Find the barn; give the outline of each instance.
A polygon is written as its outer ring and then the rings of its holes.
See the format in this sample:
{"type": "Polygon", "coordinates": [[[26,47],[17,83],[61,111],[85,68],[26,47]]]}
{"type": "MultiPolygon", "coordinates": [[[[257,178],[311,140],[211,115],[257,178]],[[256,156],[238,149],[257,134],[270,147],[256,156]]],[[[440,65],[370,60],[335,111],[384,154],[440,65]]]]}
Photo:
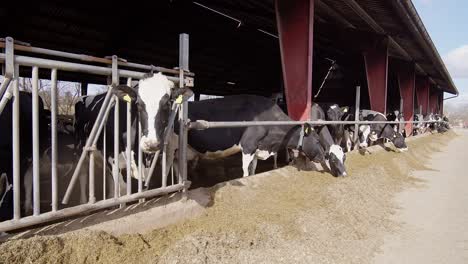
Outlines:
{"type": "MultiPolygon", "coordinates": [[[[443,113],[444,93],[459,95],[457,90],[437,50],[411,1],[349,0],[247,0],[243,1],[225,0],[167,0],[150,3],[113,4],[47,0],[26,4],[9,0],[0,9],[2,36],[0,59],[6,79],[32,75],[37,79],[59,80],[80,84],[83,96],[91,85],[118,84],[140,78],[146,72],[163,72],[179,83],[192,86],[197,101],[202,95],[225,96],[239,94],[252,94],[270,97],[279,94],[285,109],[292,120],[309,121],[312,102],[336,103],[340,105],[353,106],[359,90],[360,107],[384,113],[401,110],[406,120],[412,121],[414,114],[443,113]],[[22,64],[16,70],[13,64],[22,64]]],[[[104,200],[91,204],[43,213],[35,210],[34,216],[20,218],[19,205],[14,220],[0,224],[0,230],[9,230],[71,215],[87,210],[94,210],[186,188],[184,174],[187,168],[181,167],[181,180],[177,184],[143,194],[140,181],[137,193],[125,195],[119,200],[104,200]]],[[[407,123],[407,135],[411,134],[413,124],[407,123]]],[[[1,92],[5,92],[9,82],[3,82],[1,92]]],[[[88,154],[83,152],[80,159],[82,164],[88,154]]],[[[19,183],[18,171],[14,181],[19,183]]]]}

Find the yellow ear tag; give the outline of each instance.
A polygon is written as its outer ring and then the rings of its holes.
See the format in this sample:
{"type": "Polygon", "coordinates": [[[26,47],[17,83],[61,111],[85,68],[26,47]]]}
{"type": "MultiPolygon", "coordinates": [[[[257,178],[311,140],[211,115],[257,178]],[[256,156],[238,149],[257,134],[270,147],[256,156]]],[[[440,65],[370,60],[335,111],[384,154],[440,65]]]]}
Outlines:
{"type": "Polygon", "coordinates": [[[309,134],[309,127],[306,127],[305,129],[305,133],[308,134],[309,134]]]}
{"type": "Polygon", "coordinates": [[[131,102],[132,99],[131,98],[127,93],[122,99],[127,102],[131,102]]]}
{"type": "Polygon", "coordinates": [[[183,96],[181,95],[179,95],[175,101],[175,103],[180,104],[181,104],[183,100],[183,96]]]}

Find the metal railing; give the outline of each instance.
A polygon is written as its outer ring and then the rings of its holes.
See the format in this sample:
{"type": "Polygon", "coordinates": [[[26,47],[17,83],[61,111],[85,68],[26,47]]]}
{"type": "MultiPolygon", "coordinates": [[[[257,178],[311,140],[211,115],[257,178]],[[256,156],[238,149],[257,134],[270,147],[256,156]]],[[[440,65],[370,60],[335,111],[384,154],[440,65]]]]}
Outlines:
{"type": "MultiPolygon", "coordinates": [[[[4,48],[4,52],[0,53],[0,63],[4,64],[4,81],[0,87],[0,116],[7,104],[11,101],[12,105],[12,128],[0,128],[12,130],[13,219],[0,222],[0,232],[22,228],[55,220],[92,210],[102,209],[136,201],[142,201],[146,198],[173,192],[186,190],[189,186],[186,173],[186,148],[187,136],[186,126],[180,126],[180,138],[181,147],[179,153],[179,174],[176,182],[173,178],[169,186],[164,174],[161,188],[149,190],[143,190],[143,172],[148,169],[143,162],[143,154],[138,143],[138,189],[136,193],[132,193],[131,177],[132,143],[131,103],[127,101],[126,138],[126,186],[125,195],[121,195],[119,163],[119,122],[120,100],[113,94],[112,90],[122,77],[127,79],[127,85],[131,86],[132,80],[139,80],[148,72],[161,72],[170,80],[182,87],[193,85],[193,74],[188,69],[188,34],[180,34],[180,43],[179,66],[175,69],[132,63],[120,60],[117,56],[113,56],[111,60],[107,59],[15,44],[13,38],[7,37],[4,43],[0,42],[0,48],[4,48]],[[104,101],[78,161],[63,199],[62,203],[67,204],[86,160],[89,160],[88,183],[88,203],[62,209],[59,209],[58,184],[60,180],[57,169],[58,144],[57,139],[57,123],[58,107],[57,85],[59,71],[64,71],[106,76],[112,80],[107,90],[104,101]],[[21,216],[21,188],[24,172],[20,172],[20,105],[19,66],[32,68],[32,150],[32,162],[33,216],[21,216]],[[45,212],[41,208],[41,178],[40,171],[39,134],[39,95],[38,91],[39,69],[50,69],[51,91],[50,89],[51,103],[50,109],[51,115],[50,131],[51,147],[51,211],[45,212]],[[106,141],[104,138],[102,147],[103,165],[103,199],[96,202],[95,187],[95,163],[98,140],[101,135],[106,138],[106,122],[114,122],[114,146],[112,174],[114,182],[114,192],[111,196],[106,189],[106,141]],[[47,59],[34,57],[34,53],[57,57],[58,59],[47,59]],[[33,54],[27,56],[14,54],[15,50],[33,54]],[[108,115],[114,106],[114,120],[108,120],[108,115]],[[60,58],[79,60],[80,62],[61,61],[60,58]],[[89,62],[107,64],[104,66],[89,65],[89,62]]],[[[180,106],[178,119],[182,124],[187,122],[187,103],[180,106]]],[[[138,139],[141,139],[141,125],[137,124],[139,128],[138,139]]],[[[156,154],[153,159],[154,164],[158,158],[156,154]]],[[[165,164],[165,154],[161,163],[165,164]]]]}

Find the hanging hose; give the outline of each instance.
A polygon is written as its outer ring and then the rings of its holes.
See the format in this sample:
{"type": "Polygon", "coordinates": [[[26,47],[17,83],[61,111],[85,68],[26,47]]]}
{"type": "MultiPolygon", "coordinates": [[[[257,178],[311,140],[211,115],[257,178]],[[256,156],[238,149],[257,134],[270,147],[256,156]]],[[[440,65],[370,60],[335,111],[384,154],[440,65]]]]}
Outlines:
{"type": "Polygon", "coordinates": [[[315,100],[319,95],[320,95],[321,91],[325,84],[329,76],[332,71],[333,70],[335,69],[336,61],[326,58],[327,60],[331,61],[331,65],[325,77],[322,82],[320,87],[317,93],[314,97],[315,100]]]}

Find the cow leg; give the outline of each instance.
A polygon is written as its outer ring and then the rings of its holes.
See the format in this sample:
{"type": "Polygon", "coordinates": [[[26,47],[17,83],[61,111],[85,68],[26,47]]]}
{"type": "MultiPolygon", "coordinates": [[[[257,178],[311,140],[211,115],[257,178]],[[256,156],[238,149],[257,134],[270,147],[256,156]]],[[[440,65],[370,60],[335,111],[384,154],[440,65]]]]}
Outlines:
{"type": "MultiPolygon", "coordinates": [[[[83,165],[80,171],[79,175],[80,193],[80,204],[85,204],[87,201],[87,193],[88,177],[89,165],[83,165]]],[[[84,163],[88,164],[87,162],[84,163]]]]}
{"type": "Polygon", "coordinates": [[[276,153],[273,155],[274,161],[274,167],[273,165],[274,169],[276,169],[278,168],[277,161],[278,153],[276,153]]]}
{"type": "Polygon", "coordinates": [[[33,210],[32,202],[33,182],[33,177],[32,166],[29,166],[24,175],[24,183],[23,181],[25,192],[25,198],[24,205],[25,215],[28,215],[32,214],[33,210]]]}
{"type": "Polygon", "coordinates": [[[249,167],[250,169],[250,174],[248,175],[254,175],[256,170],[258,159],[258,158],[255,154],[254,157],[249,167]]]}
{"type": "Polygon", "coordinates": [[[254,154],[247,154],[243,152],[242,153],[242,161],[243,177],[245,177],[249,176],[249,167],[252,161],[254,160],[255,156],[254,154]]]}

